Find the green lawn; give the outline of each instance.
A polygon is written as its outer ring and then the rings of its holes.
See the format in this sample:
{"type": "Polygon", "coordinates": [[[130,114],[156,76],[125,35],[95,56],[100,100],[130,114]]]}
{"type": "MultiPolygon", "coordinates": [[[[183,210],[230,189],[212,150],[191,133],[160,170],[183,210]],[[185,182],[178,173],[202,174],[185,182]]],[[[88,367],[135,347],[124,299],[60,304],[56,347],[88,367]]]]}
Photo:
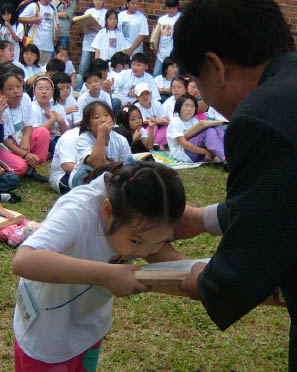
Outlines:
{"type": "MultiPolygon", "coordinates": [[[[287,370],[287,356],[289,319],[285,309],[263,306],[257,308],[225,332],[219,331],[209,318],[200,303],[188,299],[149,293],[115,300],[113,315],[113,328],[105,338],[97,371],[106,372],[219,372],[223,371],[234,372],[283,372],[287,370]]],[[[11,272],[11,264],[16,250],[3,243],[0,248],[0,372],[13,372],[13,341],[12,322],[14,306],[14,298],[17,279],[11,272]]],[[[200,168],[180,172],[186,188],[188,203],[197,207],[224,200],[227,175],[219,166],[205,166],[200,168]]],[[[15,205],[6,204],[9,208],[22,212],[27,218],[39,221],[43,219],[57,196],[48,185],[41,185],[27,179],[22,181],[22,185],[19,191],[23,198],[22,202],[15,205]]],[[[199,237],[186,241],[175,242],[175,247],[190,257],[209,257],[215,250],[220,239],[203,234],[199,237]]],[[[48,173],[48,164],[42,168],[43,175],[48,173]]]]}

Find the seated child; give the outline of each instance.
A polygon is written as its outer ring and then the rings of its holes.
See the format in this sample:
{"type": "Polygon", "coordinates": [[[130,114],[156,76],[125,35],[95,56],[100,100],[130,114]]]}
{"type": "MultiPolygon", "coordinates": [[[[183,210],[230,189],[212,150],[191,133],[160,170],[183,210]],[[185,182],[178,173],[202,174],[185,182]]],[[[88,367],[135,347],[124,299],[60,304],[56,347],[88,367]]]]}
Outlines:
{"type": "Polygon", "coordinates": [[[61,72],[65,72],[66,68],[66,64],[63,61],[56,58],[52,59],[46,64],[46,77],[47,75],[50,79],[55,73],[61,72]]]}
{"type": "Polygon", "coordinates": [[[206,105],[201,96],[196,82],[193,78],[189,78],[187,81],[187,92],[193,96],[197,99],[198,107],[198,111],[195,117],[198,120],[206,120],[207,118],[207,114],[206,112],[208,108],[208,105],[206,105]]]}
{"type": "Polygon", "coordinates": [[[49,182],[53,190],[63,195],[70,190],[69,183],[69,178],[72,171],[78,160],[78,155],[76,149],[76,145],[79,135],[80,128],[77,127],[72,129],[65,132],[58,140],[56,145],[54,154],[51,165],[49,182]]]}
{"type": "Polygon", "coordinates": [[[167,140],[170,151],[170,156],[179,161],[186,162],[213,161],[214,156],[216,156],[223,162],[225,162],[224,143],[224,131],[217,127],[208,128],[195,135],[191,139],[186,139],[184,132],[189,129],[199,121],[194,117],[198,109],[198,106],[196,98],[188,93],[187,93],[176,100],[174,112],[177,116],[173,117],[167,129],[167,140]]]}
{"type": "Polygon", "coordinates": [[[21,63],[17,60],[14,57],[14,47],[12,43],[10,41],[6,40],[0,40],[0,63],[9,62],[10,62],[19,67],[22,67],[21,63]]]}
{"type": "Polygon", "coordinates": [[[143,126],[143,121],[140,109],[134,105],[127,105],[122,108],[118,116],[117,120],[117,124],[120,129],[124,128],[126,130],[127,134],[121,129],[121,135],[124,135],[127,139],[131,133],[133,137],[132,140],[131,149],[132,153],[137,153],[146,152],[152,149],[154,144],[154,128],[157,122],[150,120],[148,122],[149,129],[147,133],[143,126]]]}
{"type": "Polygon", "coordinates": [[[24,79],[27,86],[32,86],[34,82],[37,77],[45,75],[46,70],[44,66],[40,65],[39,61],[40,59],[40,52],[37,46],[33,44],[30,44],[25,46],[22,52],[20,61],[22,65],[22,67],[25,73],[25,79],[24,79]]]}
{"type": "Polygon", "coordinates": [[[126,70],[130,68],[130,59],[128,55],[122,52],[117,52],[111,57],[110,62],[110,69],[108,73],[108,78],[110,79],[114,77],[115,75],[123,70],[126,70]]]}
{"type": "Polygon", "coordinates": [[[77,103],[79,111],[79,121],[82,120],[83,112],[84,108],[91,102],[95,101],[99,101],[107,103],[111,107],[112,107],[110,95],[101,89],[102,85],[102,72],[97,69],[92,70],[88,70],[84,73],[83,78],[85,83],[88,90],[84,93],[78,98],[77,103]]]}
{"type": "Polygon", "coordinates": [[[32,103],[32,123],[33,127],[44,127],[50,132],[50,144],[48,150],[52,158],[57,140],[59,139],[60,135],[70,128],[69,127],[64,107],[57,102],[59,98],[59,93],[50,78],[44,76],[36,79],[33,85],[33,91],[35,99],[32,103]]]}
{"type": "Polygon", "coordinates": [[[27,96],[23,96],[23,84],[16,74],[6,73],[0,76],[0,89],[2,96],[2,100],[6,97],[7,107],[2,114],[2,118],[4,125],[4,137],[0,152],[0,158],[13,172],[19,176],[27,175],[40,182],[47,182],[48,178],[42,176],[36,172],[36,169],[47,160],[49,141],[49,134],[47,130],[43,128],[33,129],[31,102],[27,96]]]}
{"type": "Polygon", "coordinates": [[[166,99],[170,97],[172,95],[171,90],[171,83],[172,79],[176,77],[178,72],[178,67],[176,63],[170,57],[166,57],[163,62],[162,65],[162,74],[155,77],[154,79],[158,87],[159,92],[161,96],[161,102],[164,103],[166,99]]]}
{"type": "Polygon", "coordinates": [[[167,143],[166,137],[166,133],[167,127],[169,123],[164,110],[160,101],[152,100],[152,96],[151,91],[147,83],[140,83],[136,85],[135,90],[136,98],[140,101],[134,104],[139,108],[142,115],[144,126],[148,133],[150,129],[149,124],[150,121],[155,122],[154,131],[154,144],[159,144],[162,150],[167,143]]]}
{"type": "Polygon", "coordinates": [[[152,92],[152,98],[156,100],[160,100],[161,98],[158,90],[157,85],[152,76],[145,71],[148,66],[148,62],[146,57],[141,53],[137,53],[133,55],[131,69],[121,71],[121,72],[114,76],[114,84],[113,88],[114,90],[113,97],[116,97],[120,99],[123,105],[135,102],[136,98],[135,93],[135,87],[138,83],[145,82],[148,84],[152,92]]]}
{"type": "Polygon", "coordinates": [[[125,161],[131,154],[130,148],[126,139],[122,136],[112,131],[114,124],[114,115],[110,105],[104,102],[95,101],[90,103],[84,108],[82,121],[80,123],[80,135],[77,141],[77,145],[78,161],[70,175],[69,184],[71,188],[80,185],[88,172],[110,161],[125,161]]]}
{"type": "Polygon", "coordinates": [[[179,98],[186,93],[187,85],[187,81],[182,77],[174,77],[171,82],[171,86],[172,96],[167,99],[163,104],[163,107],[166,113],[166,117],[167,117],[169,121],[173,118],[174,109],[176,101],[179,98]]]}
{"type": "Polygon", "coordinates": [[[77,102],[71,93],[71,79],[69,75],[64,72],[58,72],[52,76],[53,85],[59,89],[59,96],[58,103],[63,106],[66,113],[67,120],[70,127],[74,127],[80,120],[80,115],[79,117],[77,102]]]}
{"type": "Polygon", "coordinates": [[[56,49],[56,58],[59,60],[63,61],[65,64],[65,73],[66,73],[70,76],[71,80],[71,84],[73,89],[80,90],[81,87],[83,82],[80,74],[77,74],[72,62],[69,58],[69,49],[68,47],[63,45],[59,45],[56,49]]]}

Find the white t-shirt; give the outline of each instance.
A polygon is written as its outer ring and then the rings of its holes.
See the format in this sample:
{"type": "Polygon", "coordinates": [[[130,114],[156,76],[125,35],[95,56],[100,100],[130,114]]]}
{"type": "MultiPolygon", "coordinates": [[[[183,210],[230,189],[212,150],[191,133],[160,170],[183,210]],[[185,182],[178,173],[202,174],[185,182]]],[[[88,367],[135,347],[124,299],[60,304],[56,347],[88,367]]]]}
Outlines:
{"type": "Polygon", "coordinates": [[[161,75],[159,75],[154,78],[154,79],[159,89],[160,88],[170,88],[171,86],[171,81],[166,79],[166,78],[161,75]]]}
{"type": "Polygon", "coordinates": [[[135,104],[140,110],[142,115],[143,121],[144,121],[150,118],[154,115],[155,115],[157,119],[167,118],[166,117],[166,113],[162,105],[159,101],[153,100],[152,99],[150,108],[146,108],[141,105],[140,102],[135,103],[135,104]]]}
{"type": "Polygon", "coordinates": [[[207,117],[208,117],[215,120],[227,120],[226,118],[212,107],[210,106],[208,109],[207,113],[207,117]]]}
{"type": "Polygon", "coordinates": [[[79,109],[77,119],[78,117],[80,122],[81,121],[83,116],[83,110],[90,102],[97,101],[102,101],[106,103],[111,107],[112,107],[110,95],[107,93],[102,89],[101,89],[98,97],[95,97],[95,98],[90,95],[89,91],[87,91],[81,95],[79,97],[77,101],[78,109],[79,109]]]}
{"type": "Polygon", "coordinates": [[[100,50],[100,54],[99,57],[104,60],[108,60],[117,52],[127,49],[128,45],[124,36],[122,32],[118,30],[108,30],[104,27],[103,29],[98,32],[92,44],[92,48],[100,50]]]}
{"type": "MultiPolygon", "coordinates": [[[[141,11],[137,11],[133,14],[128,14],[126,9],[118,14],[118,26],[124,35],[129,47],[130,48],[139,35],[149,35],[149,32],[147,19],[141,11]]],[[[143,53],[143,42],[133,51],[133,55],[136,53],[143,53]]]]}
{"type": "MultiPolygon", "coordinates": [[[[93,286],[74,284],[51,284],[21,279],[20,284],[25,282],[40,312],[38,317],[27,331],[24,328],[18,306],[16,306],[14,320],[14,330],[17,341],[24,352],[32,358],[48,363],[59,363],[73,358],[92,346],[107,333],[111,326],[112,295],[106,288],[99,286],[93,286]],[[59,309],[45,310],[47,308],[53,308],[64,304],[59,309]]],[[[35,249],[55,251],[65,255],[81,259],[104,262],[108,263],[111,258],[117,254],[108,243],[101,215],[101,206],[106,196],[106,191],[104,179],[110,175],[106,173],[87,185],[77,187],[65,195],[59,198],[38,230],[23,243],[35,249]]]]}
{"type": "Polygon", "coordinates": [[[159,61],[163,62],[165,58],[169,56],[173,48],[173,37],[174,25],[182,13],[178,12],[177,12],[175,16],[171,17],[167,14],[163,16],[158,19],[158,24],[162,25],[161,26],[161,30],[158,50],[157,55],[157,59],[158,57],[159,61]]]}
{"type": "Polygon", "coordinates": [[[184,132],[190,128],[199,121],[194,117],[187,122],[182,121],[180,117],[176,115],[170,122],[168,126],[166,135],[167,141],[170,151],[170,156],[174,158],[179,161],[188,162],[192,162],[189,156],[185,153],[185,149],[178,143],[177,138],[184,136],[184,132]]]}
{"type": "MultiPolygon", "coordinates": [[[[32,126],[32,119],[31,100],[27,95],[23,95],[22,99],[19,104],[17,108],[13,108],[7,107],[3,113],[2,117],[4,125],[4,140],[8,139],[10,141],[15,144],[20,145],[21,141],[23,137],[24,127],[28,126],[32,126]]],[[[9,151],[2,143],[1,147],[6,149],[9,151]]]]}
{"type": "Polygon", "coordinates": [[[66,65],[65,72],[66,73],[70,76],[75,72],[76,72],[76,71],[73,64],[71,60],[68,60],[65,65],[66,65]]]}
{"type": "Polygon", "coordinates": [[[168,98],[162,105],[166,113],[166,116],[170,122],[173,117],[174,117],[174,109],[176,101],[177,100],[173,97],[175,96],[172,96],[168,98]]]}
{"type": "MultiPolygon", "coordinates": [[[[33,127],[37,127],[41,126],[46,122],[49,120],[45,115],[45,111],[39,104],[35,99],[31,104],[32,108],[32,119],[31,119],[33,127]]],[[[54,111],[62,115],[63,118],[66,124],[67,125],[68,125],[68,121],[67,119],[65,110],[63,106],[57,103],[55,104],[51,102],[50,103],[50,111],[54,111]]],[[[51,139],[55,138],[55,137],[60,135],[58,122],[56,121],[53,126],[53,127],[50,132],[50,135],[51,139]]]]}
{"type": "Polygon", "coordinates": [[[156,83],[151,75],[145,72],[142,77],[136,77],[132,71],[132,69],[126,69],[128,70],[123,70],[114,76],[114,83],[113,87],[114,91],[113,96],[114,96],[120,99],[123,105],[127,104],[128,102],[133,103],[136,99],[134,91],[135,86],[140,83],[144,82],[148,84],[152,92],[152,98],[157,101],[161,99],[156,83]]]}
{"type": "MultiPolygon", "coordinates": [[[[72,127],[73,127],[81,120],[80,115],[78,111],[67,114],[66,115],[69,126],[72,127]]],[[[78,107],[76,99],[71,95],[66,98],[64,107],[65,113],[69,107],[74,105],[78,107]]]]}
{"type": "MultiPolygon", "coordinates": [[[[105,25],[105,15],[107,11],[107,9],[103,8],[99,10],[98,10],[94,8],[90,8],[85,11],[84,15],[90,14],[91,15],[95,18],[100,25],[100,26],[104,27],[105,25]]],[[[94,52],[94,48],[91,47],[92,44],[97,34],[97,32],[92,32],[84,34],[83,40],[82,51],[89,51],[94,52]]]]}
{"type": "Polygon", "coordinates": [[[78,159],[76,148],[76,143],[79,136],[79,132],[80,128],[77,127],[72,129],[65,132],[58,140],[56,145],[54,154],[51,165],[49,182],[51,186],[56,192],[60,193],[59,187],[59,183],[60,179],[64,176],[66,172],[62,169],[62,164],[71,162],[76,163],[78,159]]]}
{"type": "Polygon", "coordinates": [[[46,70],[45,66],[39,65],[37,66],[33,64],[32,66],[24,65],[22,63],[22,69],[24,70],[25,74],[24,80],[25,82],[30,78],[37,74],[42,73],[40,72],[45,72],[46,70]]]}
{"type": "Polygon", "coordinates": [[[141,127],[141,131],[139,139],[140,140],[144,138],[148,138],[148,134],[146,130],[144,129],[146,128],[141,127]]]}
{"type": "MultiPolygon", "coordinates": [[[[108,144],[105,148],[104,155],[111,160],[116,162],[120,161],[124,161],[131,155],[131,151],[130,147],[126,138],[120,135],[115,132],[111,131],[109,135],[109,140],[108,144]]],[[[78,156],[77,164],[75,166],[70,176],[69,183],[70,187],[72,187],[72,180],[77,171],[85,164],[85,160],[87,156],[91,155],[92,152],[96,143],[96,138],[91,131],[86,131],[81,134],[78,139],[76,144],[78,156]]]]}
{"type": "MultiPolygon", "coordinates": [[[[20,52],[20,47],[19,42],[16,42],[13,38],[9,29],[4,25],[2,25],[0,29],[1,35],[1,40],[6,40],[10,41],[13,44],[14,48],[14,60],[19,60],[20,52]]],[[[24,35],[24,25],[21,23],[11,25],[16,35],[22,40],[24,35]]]]}
{"type": "MultiPolygon", "coordinates": [[[[54,51],[54,16],[56,20],[55,23],[59,24],[58,14],[54,6],[48,5],[44,6],[38,1],[39,9],[39,17],[43,20],[40,24],[36,26],[32,25],[29,31],[29,35],[31,38],[34,27],[36,27],[36,31],[34,39],[34,44],[42,51],[54,51]]],[[[36,17],[37,11],[36,3],[33,2],[27,5],[19,17],[23,17],[28,18],[36,17]]]]}

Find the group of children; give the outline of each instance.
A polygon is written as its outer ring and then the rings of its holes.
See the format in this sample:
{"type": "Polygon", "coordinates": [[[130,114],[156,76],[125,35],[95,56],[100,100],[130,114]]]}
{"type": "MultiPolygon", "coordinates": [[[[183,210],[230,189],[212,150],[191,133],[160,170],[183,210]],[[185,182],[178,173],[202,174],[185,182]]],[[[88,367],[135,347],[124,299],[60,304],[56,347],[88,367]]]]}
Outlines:
{"type": "MultiPolygon", "coordinates": [[[[0,51],[0,191],[9,195],[12,202],[19,201],[18,195],[12,192],[18,185],[19,177],[26,176],[41,182],[48,182],[55,191],[62,194],[44,222],[19,250],[14,261],[14,272],[22,277],[18,290],[14,324],[15,340],[15,372],[64,370],[71,371],[95,370],[103,337],[111,326],[112,295],[123,296],[150,290],[135,279],[133,272],[139,268],[133,265],[118,265],[123,259],[128,263],[138,256],[154,261],[184,259],[167,242],[185,207],[184,189],[177,173],[168,167],[152,162],[133,162],[133,154],[148,151],[156,146],[165,151],[168,145],[171,156],[180,161],[193,162],[202,160],[213,161],[215,157],[225,162],[223,143],[224,131],[218,127],[206,129],[187,140],[184,132],[200,120],[211,119],[206,112],[208,108],[201,99],[196,82],[188,77],[184,77],[171,57],[173,27],[180,14],[177,0],[166,0],[166,15],[159,19],[161,31],[154,76],[147,72],[149,62],[143,52],[143,40],[148,33],[147,18],[138,10],[139,0],[127,0],[127,10],[119,13],[104,8],[103,0],[94,0],[94,7],[84,12],[96,18],[100,27],[90,25],[90,32],[84,35],[81,59],[77,74],[70,59],[69,46],[60,40],[53,56],[54,31],[59,21],[60,14],[49,0],[32,1],[21,9],[18,21],[13,8],[4,4],[1,10],[0,51]],[[30,25],[28,35],[34,41],[19,50],[19,46],[24,30],[24,25],[30,25]],[[40,175],[37,170],[47,159],[51,160],[50,178],[40,175]]],[[[65,1],[64,9],[71,5],[65,1]]]]}

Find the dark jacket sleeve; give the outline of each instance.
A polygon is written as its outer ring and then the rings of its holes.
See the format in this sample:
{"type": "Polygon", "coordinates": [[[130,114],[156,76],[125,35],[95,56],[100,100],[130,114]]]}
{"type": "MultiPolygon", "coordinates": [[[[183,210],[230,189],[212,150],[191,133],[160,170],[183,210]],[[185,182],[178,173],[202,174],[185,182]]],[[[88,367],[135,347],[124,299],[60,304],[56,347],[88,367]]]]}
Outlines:
{"type": "Polygon", "coordinates": [[[3,142],[4,136],[4,124],[0,124],[0,142],[3,142]]]}
{"type": "Polygon", "coordinates": [[[230,170],[227,186],[227,195],[225,204],[221,204],[218,209],[218,218],[224,232],[223,237],[215,254],[198,279],[198,291],[204,306],[212,319],[222,331],[235,322],[268,297],[279,284],[294,270],[297,259],[297,251],[296,247],[297,237],[297,151],[295,143],[267,121],[253,117],[243,116],[231,121],[225,139],[225,148],[230,170]]]}

